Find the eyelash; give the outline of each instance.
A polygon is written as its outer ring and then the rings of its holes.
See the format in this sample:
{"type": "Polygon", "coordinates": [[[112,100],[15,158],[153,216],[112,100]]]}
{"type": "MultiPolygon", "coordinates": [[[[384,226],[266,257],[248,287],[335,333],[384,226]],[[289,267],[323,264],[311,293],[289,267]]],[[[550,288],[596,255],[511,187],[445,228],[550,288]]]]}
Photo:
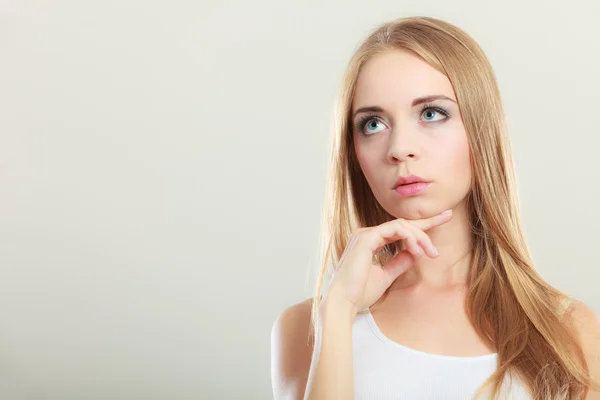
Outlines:
{"type": "MultiPolygon", "coordinates": [[[[420,110],[419,115],[421,115],[428,110],[432,110],[441,114],[445,116],[444,120],[436,121],[432,122],[443,122],[450,118],[450,113],[446,110],[440,107],[429,104],[425,104],[420,110]]],[[[378,114],[367,114],[359,119],[356,124],[355,127],[358,131],[364,134],[364,130],[367,124],[370,120],[375,119],[381,120],[378,114]]]]}

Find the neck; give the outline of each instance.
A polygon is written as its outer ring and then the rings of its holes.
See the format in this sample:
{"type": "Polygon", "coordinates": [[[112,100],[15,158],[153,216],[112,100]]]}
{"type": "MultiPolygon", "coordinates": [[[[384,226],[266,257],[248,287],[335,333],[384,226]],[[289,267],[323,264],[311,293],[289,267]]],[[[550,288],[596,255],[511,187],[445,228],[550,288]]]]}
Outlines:
{"type": "Polygon", "coordinates": [[[462,203],[453,210],[453,216],[450,221],[426,232],[439,252],[439,257],[433,258],[423,256],[416,261],[413,267],[403,274],[390,286],[391,290],[424,285],[432,287],[446,287],[467,284],[469,270],[472,258],[472,233],[466,203],[462,203]]]}

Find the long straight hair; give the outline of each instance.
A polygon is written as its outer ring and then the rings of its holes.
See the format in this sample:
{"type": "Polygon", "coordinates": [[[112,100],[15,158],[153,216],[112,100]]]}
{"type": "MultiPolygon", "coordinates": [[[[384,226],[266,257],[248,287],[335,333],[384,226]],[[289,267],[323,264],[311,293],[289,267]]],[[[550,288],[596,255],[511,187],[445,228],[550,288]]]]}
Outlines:
{"type": "MultiPolygon", "coordinates": [[[[322,262],[313,303],[313,325],[326,278],[335,268],[346,246],[348,237],[357,228],[377,225],[396,218],[384,210],[376,200],[361,170],[354,151],[350,113],[357,79],[363,65],[376,54],[392,50],[406,50],[412,52],[449,78],[456,95],[470,147],[473,182],[467,201],[473,237],[473,255],[469,273],[469,287],[465,305],[469,319],[478,333],[498,354],[497,370],[480,388],[478,396],[488,389],[493,397],[499,396],[505,378],[509,375],[518,377],[528,388],[535,399],[581,399],[589,388],[589,372],[577,336],[562,312],[560,305],[565,296],[542,279],[535,269],[524,236],[519,209],[513,163],[501,98],[493,70],[482,49],[468,34],[450,23],[430,17],[410,17],[388,22],[375,29],[353,54],[345,73],[335,110],[331,151],[320,245],[322,262]]],[[[400,250],[401,245],[397,242],[388,245],[374,257],[381,266],[400,250]]]]}

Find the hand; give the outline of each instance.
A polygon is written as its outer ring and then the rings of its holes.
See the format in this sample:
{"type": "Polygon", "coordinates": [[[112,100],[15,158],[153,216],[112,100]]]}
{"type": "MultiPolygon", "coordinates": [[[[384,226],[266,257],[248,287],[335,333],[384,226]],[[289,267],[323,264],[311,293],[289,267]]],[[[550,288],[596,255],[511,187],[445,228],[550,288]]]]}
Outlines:
{"type": "Polygon", "coordinates": [[[429,237],[425,231],[448,222],[452,217],[452,211],[448,210],[442,213],[429,218],[416,220],[406,220],[401,218],[387,222],[377,226],[358,229],[351,235],[330,283],[325,298],[334,297],[337,301],[351,305],[354,313],[369,307],[377,301],[394,280],[414,264],[415,260],[423,255],[423,250],[426,255],[432,258],[437,257],[438,253],[429,237]],[[384,266],[373,264],[373,256],[387,244],[400,240],[405,243],[404,249],[387,262],[384,266]]]}

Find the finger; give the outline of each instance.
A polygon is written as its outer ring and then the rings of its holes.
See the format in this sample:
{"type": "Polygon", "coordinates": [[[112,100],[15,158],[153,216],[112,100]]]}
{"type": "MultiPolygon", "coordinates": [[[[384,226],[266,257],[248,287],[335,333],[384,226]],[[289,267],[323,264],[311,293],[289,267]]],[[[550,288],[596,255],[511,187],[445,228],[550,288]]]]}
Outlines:
{"type": "Polygon", "coordinates": [[[426,231],[435,227],[443,224],[449,221],[452,217],[452,210],[448,210],[444,212],[429,218],[417,220],[412,220],[408,221],[409,223],[423,231],[426,231]]]}
{"type": "Polygon", "coordinates": [[[414,236],[418,246],[424,250],[425,254],[431,258],[436,258],[439,254],[432,241],[428,234],[415,227],[408,223],[407,226],[412,232],[414,236]]]}
{"type": "Polygon", "coordinates": [[[398,220],[394,220],[374,227],[363,233],[364,238],[363,241],[368,249],[374,254],[383,248],[387,244],[400,240],[404,240],[413,235],[411,230],[407,227],[408,223],[398,220]],[[389,223],[394,222],[396,223],[389,223]]]}
{"type": "Polygon", "coordinates": [[[373,254],[382,249],[386,244],[405,239],[409,237],[413,232],[406,225],[411,225],[416,227],[422,231],[425,231],[448,221],[452,218],[452,210],[448,210],[430,218],[419,220],[409,220],[399,219],[393,220],[374,227],[360,234],[364,239],[360,239],[361,242],[365,242],[367,246],[373,254]]]}
{"type": "MultiPolygon", "coordinates": [[[[419,220],[406,220],[401,218],[387,222],[362,233],[369,237],[367,245],[373,254],[382,249],[386,244],[405,239],[411,236],[414,227],[421,231],[424,231],[449,221],[452,217],[452,210],[448,210],[430,218],[419,220]]],[[[437,256],[437,251],[428,237],[419,236],[420,242],[423,249],[427,249],[427,254],[431,257],[437,256]]],[[[419,251],[407,240],[408,247],[414,255],[419,255],[419,251]]]]}
{"type": "Polygon", "coordinates": [[[338,262],[338,266],[339,264],[340,266],[347,256],[351,251],[355,245],[358,239],[358,235],[353,235],[349,238],[348,243],[347,243],[343,253],[338,262]]]}
{"type": "Polygon", "coordinates": [[[382,268],[385,273],[386,281],[386,287],[389,287],[392,283],[395,280],[403,273],[407,271],[408,269],[414,265],[415,259],[409,251],[403,250],[398,253],[386,263],[382,268]]]}
{"type": "MultiPolygon", "coordinates": [[[[419,258],[423,255],[423,251],[419,245],[417,241],[417,239],[413,231],[412,234],[404,239],[405,245],[406,243],[405,249],[409,251],[415,258],[419,258]]],[[[412,231],[412,229],[408,228],[408,229],[412,231]]]]}

